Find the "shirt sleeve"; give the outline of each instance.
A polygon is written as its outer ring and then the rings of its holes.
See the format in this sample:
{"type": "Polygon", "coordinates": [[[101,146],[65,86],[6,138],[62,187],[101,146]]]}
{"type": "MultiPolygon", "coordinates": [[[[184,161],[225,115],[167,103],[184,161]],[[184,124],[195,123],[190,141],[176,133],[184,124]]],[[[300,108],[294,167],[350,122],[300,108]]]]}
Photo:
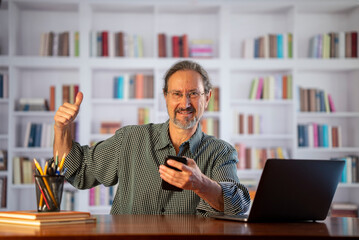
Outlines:
{"type": "Polygon", "coordinates": [[[118,180],[118,175],[119,159],[118,155],[122,140],[122,131],[120,128],[115,135],[104,141],[99,142],[90,147],[86,145],[82,146],[78,142],[73,142],[72,149],[66,157],[64,168],[67,168],[65,175],[66,180],[78,189],[88,189],[101,184],[107,186],[111,186],[116,184],[118,180]]]}
{"type": "MultiPolygon", "coordinates": [[[[222,189],[222,192],[224,204],[224,209],[223,214],[230,215],[234,215],[243,214],[247,212],[249,208],[250,204],[250,198],[249,193],[246,187],[240,183],[237,173],[236,163],[238,162],[237,154],[234,148],[228,145],[230,144],[226,144],[219,153],[215,154],[214,165],[211,176],[209,176],[211,179],[218,182],[222,189]]],[[[208,203],[201,199],[197,209],[201,215],[207,216],[211,214],[219,214],[223,213],[211,207],[208,203]]]]}

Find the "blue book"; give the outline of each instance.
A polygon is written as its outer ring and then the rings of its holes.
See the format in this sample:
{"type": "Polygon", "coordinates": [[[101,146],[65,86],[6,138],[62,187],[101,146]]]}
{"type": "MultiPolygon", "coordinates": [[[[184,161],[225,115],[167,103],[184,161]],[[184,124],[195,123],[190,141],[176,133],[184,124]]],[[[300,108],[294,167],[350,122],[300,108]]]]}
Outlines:
{"type": "Polygon", "coordinates": [[[345,158],[340,159],[345,161],[345,162],[341,178],[341,182],[346,183],[347,181],[347,159],[345,158]]]}
{"type": "Polygon", "coordinates": [[[329,132],[328,134],[329,128],[327,124],[323,124],[325,125],[322,125],[323,131],[322,130],[323,138],[323,147],[324,147],[328,148],[329,146],[329,132]]]}
{"type": "Polygon", "coordinates": [[[113,86],[113,98],[116,98],[114,99],[118,98],[118,81],[117,77],[114,77],[113,82],[114,83],[113,86]]]}
{"type": "Polygon", "coordinates": [[[30,132],[29,136],[28,147],[34,147],[35,140],[36,130],[36,124],[32,123],[31,124],[30,132]]]}
{"type": "Polygon", "coordinates": [[[318,129],[318,147],[323,147],[323,130],[322,125],[319,124],[317,125],[318,129]]]}
{"type": "Polygon", "coordinates": [[[308,147],[309,146],[308,131],[308,125],[303,125],[303,131],[302,129],[303,133],[303,141],[304,139],[303,144],[304,147],[308,147]]]}
{"type": "Polygon", "coordinates": [[[282,34],[278,34],[277,37],[277,58],[283,58],[283,36],[282,34]]]}
{"type": "Polygon", "coordinates": [[[325,98],[324,100],[325,95],[323,90],[321,90],[319,91],[320,105],[320,112],[326,112],[325,103],[325,98]]]}
{"type": "Polygon", "coordinates": [[[303,147],[303,141],[304,143],[303,136],[302,126],[300,123],[297,127],[298,137],[298,147],[303,147]]]}
{"type": "Polygon", "coordinates": [[[118,82],[117,89],[117,98],[122,99],[124,98],[124,77],[122,76],[118,76],[117,78],[118,82]]]}
{"type": "Polygon", "coordinates": [[[254,56],[255,58],[259,58],[259,53],[260,39],[258,38],[257,37],[254,41],[254,56]]]}
{"type": "Polygon", "coordinates": [[[41,146],[41,142],[42,128],[42,124],[35,124],[36,130],[35,136],[34,147],[39,147],[41,146]]]}

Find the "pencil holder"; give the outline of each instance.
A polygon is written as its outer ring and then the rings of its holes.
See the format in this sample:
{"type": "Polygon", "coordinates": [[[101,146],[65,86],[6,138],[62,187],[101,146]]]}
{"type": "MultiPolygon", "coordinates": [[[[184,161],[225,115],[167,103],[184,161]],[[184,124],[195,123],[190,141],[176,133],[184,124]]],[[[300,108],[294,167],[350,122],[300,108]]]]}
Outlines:
{"type": "Polygon", "coordinates": [[[35,183],[37,203],[37,208],[38,212],[49,212],[60,211],[60,208],[63,190],[64,180],[64,175],[35,175],[35,183]]]}

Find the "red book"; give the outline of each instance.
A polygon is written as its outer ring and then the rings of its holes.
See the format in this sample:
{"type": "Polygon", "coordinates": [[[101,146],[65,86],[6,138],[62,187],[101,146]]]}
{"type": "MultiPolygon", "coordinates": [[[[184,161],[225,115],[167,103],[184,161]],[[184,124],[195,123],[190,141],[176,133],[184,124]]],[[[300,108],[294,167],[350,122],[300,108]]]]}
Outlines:
{"type": "Polygon", "coordinates": [[[74,85],[74,99],[76,102],[76,96],[79,91],[79,85],[74,85]]]}
{"type": "Polygon", "coordinates": [[[179,37],[177,36],[173,36],[172,39],[172,49],[173,53],[172,56],[175,57],[180,57],[180,53],[179,48],[180,50],[179,43],[179,37]]]}
{"type": "Polygon", "coordinates": [[[108,56],[108,33],[107,31],[103,31],[102,34],[102,53],[103,55],[101,56],[108,56]]]}
{"type": "Polygon", "coordinates": [[[254,119],[253,115],[250,114],[248,117],[248,134],[253,134],[254,132],[254,119]]]}
{"type": "Polygon", "coordinates": [[[164,33],[160,33],[159,35],[158,33],[158,56],[161,57],[166,57],[166,37],[164,33]]]}
{"type": "Polygon", "coordinates": [[[352,42],[351,44],[352,50],[351,57],[353,58],[357,58],[358,56],[358,52],[357,45],[358,41],[356,40],[358,40],[357,36],[357,32],[352,32],[351,34],[352,38],[352,42]]]}
{"type": "Polygon", "coordinates": [[[184,34],[182,37],[182,52],[183,50],[182,55],[183,57],[187,58],[189,57],[189,53],[188,40],[187,34],[184,34]]]}

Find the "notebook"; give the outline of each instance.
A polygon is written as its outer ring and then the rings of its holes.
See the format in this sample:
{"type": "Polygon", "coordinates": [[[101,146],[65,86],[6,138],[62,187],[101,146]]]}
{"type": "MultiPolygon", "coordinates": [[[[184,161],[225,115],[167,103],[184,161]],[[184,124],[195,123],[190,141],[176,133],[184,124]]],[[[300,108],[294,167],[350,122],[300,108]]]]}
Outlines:
{"type": "Polygon", "coordinates": [[[293,159],[289,160],[277,159],[268,159],[263,170],[249,214],[235,216],[221,215],[211,216],[217,219],[221,219],[252,222],[288,222],[324,220],[327,216],[330,208],[331,203],[343,170],[345,162],[341,160],[301,160],[293,159]]]}

